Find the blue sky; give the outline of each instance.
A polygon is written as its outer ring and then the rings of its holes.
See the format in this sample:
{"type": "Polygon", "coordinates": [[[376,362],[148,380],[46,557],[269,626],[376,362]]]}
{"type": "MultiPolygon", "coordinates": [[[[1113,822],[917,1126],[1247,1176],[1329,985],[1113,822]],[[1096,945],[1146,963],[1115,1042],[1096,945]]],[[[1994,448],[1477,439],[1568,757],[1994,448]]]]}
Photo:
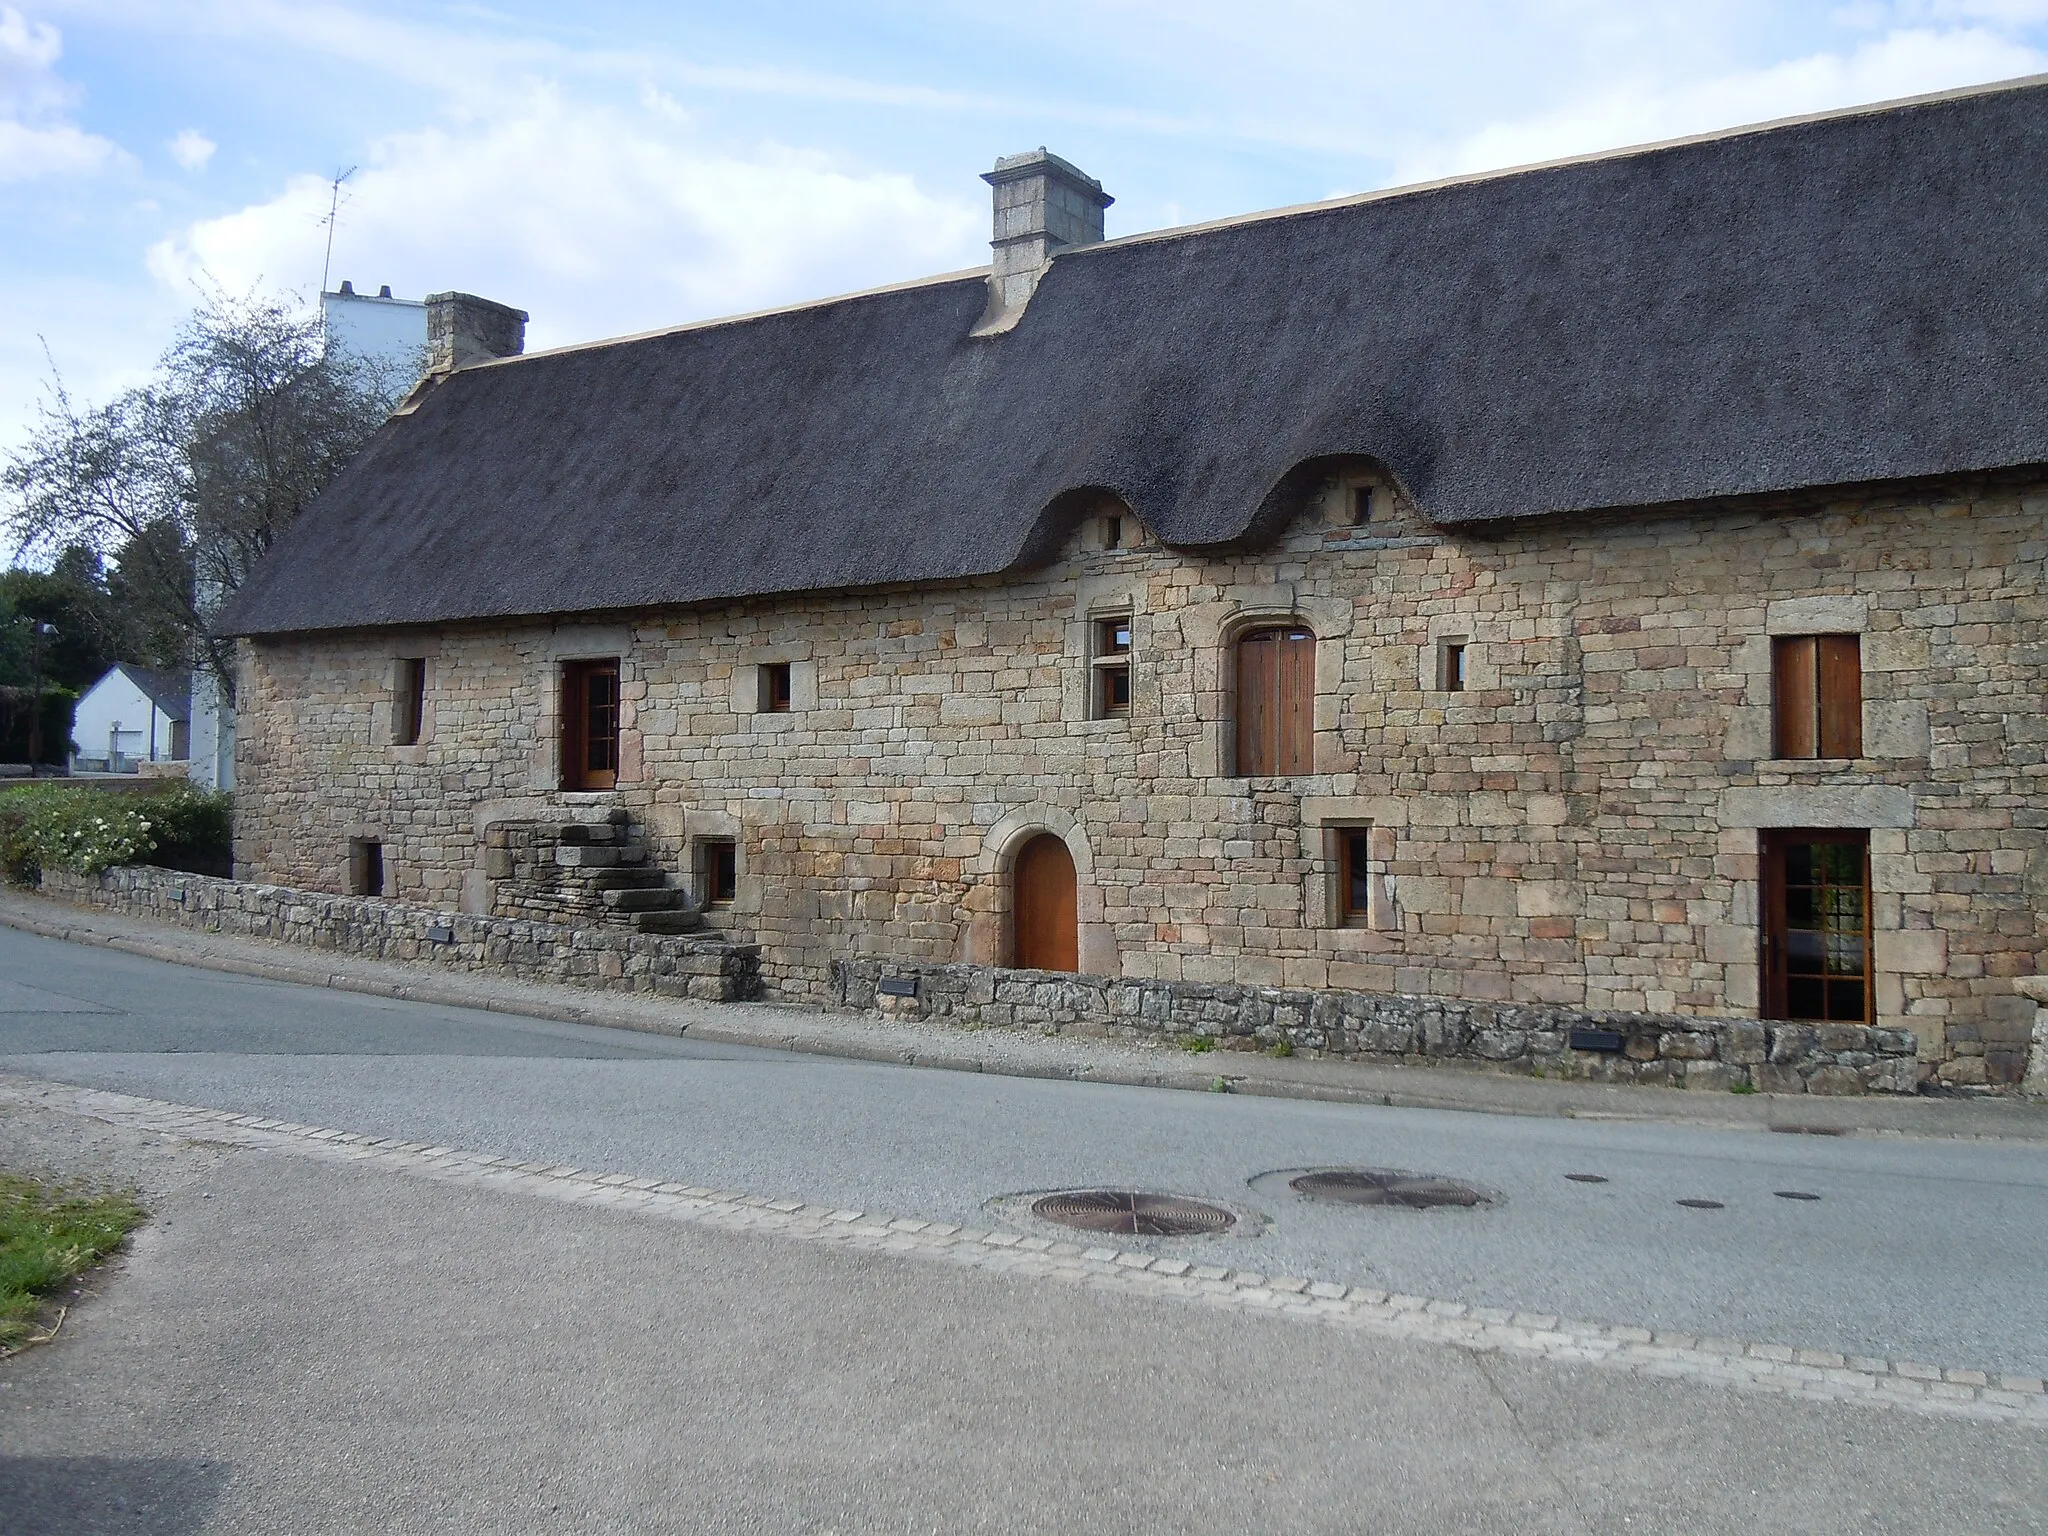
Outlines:
{"type": "Polygon", "coordinates": [[[881,3],[445,4],[0,0],[0,448],[20,437],[53,355],[74,392],[94,399],[141,378],[203,286],[317,292],[329,176],[356,165],[335,235],[333,277],[410,296],[459,287],[528,308],[533,347],[622,333],[981,264],[987,237],[985,170],[997,155],[1044,143],[1105,182],[1112,235],[2048,69],[2048,0],[1696,0],[1530,0],[1526,3],[1303,0],[1040,0],[1032,6],[888,0],[881,3]]]}

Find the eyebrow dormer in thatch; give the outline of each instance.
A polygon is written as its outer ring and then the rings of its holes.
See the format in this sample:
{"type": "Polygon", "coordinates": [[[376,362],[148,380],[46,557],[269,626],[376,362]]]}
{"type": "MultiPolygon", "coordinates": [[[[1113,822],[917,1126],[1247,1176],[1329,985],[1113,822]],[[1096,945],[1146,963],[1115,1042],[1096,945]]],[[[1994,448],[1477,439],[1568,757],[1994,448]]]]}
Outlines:
{"type": "Polygon", "coordinates": [[[223,619],[247,635],[685,604],[752,595],[985,576],[1033,559],[1075,487],[1112,487],[1165,543],[1194,548],[1260,539],[1290,510],[1291,471],[1324,455],[1366,455],[1384,464],[1426,516],[1445,526],[2048,463],[2048,84],[2040,78],[1581,160],[1372,195],[1197,228],[1045,249],[1015,322],[989,335],[990,274],[974,271],[798,308],[464,367],[392,421],[255,572],[223,619]]]}

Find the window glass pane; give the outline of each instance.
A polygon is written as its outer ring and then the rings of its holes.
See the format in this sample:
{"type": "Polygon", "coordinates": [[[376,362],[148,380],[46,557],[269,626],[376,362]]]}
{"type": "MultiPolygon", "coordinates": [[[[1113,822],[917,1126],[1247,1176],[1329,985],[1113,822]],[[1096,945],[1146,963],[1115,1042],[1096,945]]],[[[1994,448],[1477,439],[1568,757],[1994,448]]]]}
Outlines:
{"type": "Polygon", "coordinates": [[[1787,982],[1788,1016],[1795,1019],[1827,1019],[1825,985],[1816,978],[1793,976],[1787,982]]]}
{"type": "Polygon", "coordinates": [[[1370,900],[1369,837],[1364,832],[1344,833],[1346,847],[1347,889],[1345,893],[1344,910],[1347,916],[1363,916],[1368,912],[1370,900]]]}
{"type": "Polygon", "coordinates": [[[1106,712],[1118,712],[1127,711],[1130,705],[1130,675],[1128,669],[1123,667],[1108,667],[1101,670],[1102,706],[1106,712]]]}
{"type": "Polygon", "coordinates": [[[1833,1021],[1861,1022],[1867,1017],[1863,983],[1858,981],[1837,981],[1828,983],[1828,1011],[1821,1016],[1833,1021]]]}
{"type": "Polygon", "coordinates": [[[1859,845],[1844,843],[1818,844],[1815,849],[1819,859],[1821,877],[1828,881],[1855,885],[1860,888],[1863,878],[1863,848],[1859,845]]]}

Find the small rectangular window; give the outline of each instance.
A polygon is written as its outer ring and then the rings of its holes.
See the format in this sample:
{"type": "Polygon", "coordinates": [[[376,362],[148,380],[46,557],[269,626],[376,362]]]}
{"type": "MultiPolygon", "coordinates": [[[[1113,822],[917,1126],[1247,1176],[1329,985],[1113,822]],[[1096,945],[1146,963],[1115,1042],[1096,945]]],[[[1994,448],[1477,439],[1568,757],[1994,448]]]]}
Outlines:
{"type": "Polygon", "coordinates": [[[697,846],[697,868],[701,905],[708,906],[730,903],[735,899],[737,886],[737,845],[734,840],[723,838],[701,839],[697,846]]]}
{"type": "Polygon", "coordinates": [[[418,744],[423,730],[426,663],[424,658],[399,658],[396,664],[393,705],[393,741],[395,745],[408,746],[418,744]]]}
{"type": "Polygon", "coordinates": [[[1468,685],[1468,642],[1462,639],[1447,639],[1439,643],[1438,660],[1438,687],[1441,692],[1465,692],[1468,685]]]}
{"type": "Polygon", "coordinates": [[[1123,543],[1123,521],[1120,515],[1104,516],[1102,523],[1103,549],[1112,550],[1121,548],[1123,543]]]}
{"type": "Polygon", "coordinates": [[[1370,831],[1364,828],[1339,828],[1335,830],[1337,861],[1337,915],[1341,924],[1363,925],[1368,921],[1371,894],[1370,831]]]}
{"type": "Polygon", "coordinates": [[[1781,759],[1852,759],[1862,756],[1861,715],[1860,638],[1854,634],[1815,636],[1781,636],[1773,639],[1773,695],[1774,757],[1781,759]]]}
{"type": "Polygon", "coordinates": [[[1124,717],[1130,713],[1132,691],[1131,674],[1132,626],[1129,615],[1095,620],[1094,627],[1094,652],[1091,663],[1095,718],[1124,717]]]}
{"type": "Polygon", "coordinates": [[[787,662],[761,664],[759,668],[759,711],[763,713],[784,713],[792,710],[792,665],[787,662]]]}
{"type": "Polygon", "coordinates": [[[385,893],[385,869],[381,842],[369,839],[351,839],[349,847],[349,887],[351,895],[381,898],[385,893]]]}
{"type": "Polygon", "coordinates": [[[1371,520],[1374,500],[1374,487],[1366,485],[1350,487],[1348,495],[1349,522],[1354,526],[1363,526],[1371,520]]]}

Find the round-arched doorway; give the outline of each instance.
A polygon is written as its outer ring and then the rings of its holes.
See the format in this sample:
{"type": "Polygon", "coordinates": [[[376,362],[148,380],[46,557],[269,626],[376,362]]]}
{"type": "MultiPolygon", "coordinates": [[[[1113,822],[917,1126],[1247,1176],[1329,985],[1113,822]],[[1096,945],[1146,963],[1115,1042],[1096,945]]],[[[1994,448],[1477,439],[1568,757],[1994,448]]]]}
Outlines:
{"type": "Polygon", "coordinates": [[[1018,852],[1013,873],[1012,904],[1012,963],[1016,968],[1074,972],[1078,970],[1078,929],[1076,868],[1071,854],[1061,837],[1043,832],[1027,841],[1018,852]]]}

